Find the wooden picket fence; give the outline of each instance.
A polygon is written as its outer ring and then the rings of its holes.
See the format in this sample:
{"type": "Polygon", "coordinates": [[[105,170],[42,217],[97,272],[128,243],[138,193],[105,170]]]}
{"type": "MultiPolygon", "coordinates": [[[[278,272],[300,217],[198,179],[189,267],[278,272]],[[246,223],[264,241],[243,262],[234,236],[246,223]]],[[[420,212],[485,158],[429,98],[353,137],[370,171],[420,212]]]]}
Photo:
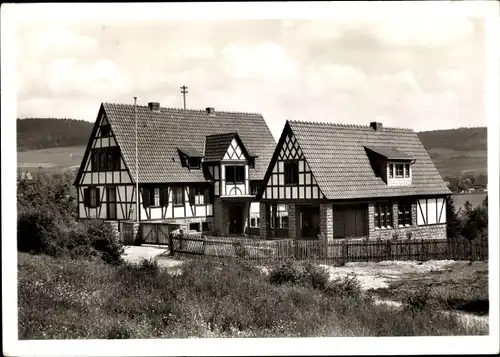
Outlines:
{"type": "Polygon", "coordinates": [[[361,262],[395,260],[415,260],[419,261],[436,260],[488,260],[488,240],[477,240],[473,241],[452,239],[436,240],[414,239],[410,240],[364,241],[334,241],[327,244],[316,240],[292,240],[288,239],[267,241],[241,238],[197,236],[173,237],[170,248],[171,255],[191,257],[210,257],[218,259],[238,258],[259,263],[286,259],[301,260],[314,260],[327,264],[332,264],[344,262],[361,262]]]}

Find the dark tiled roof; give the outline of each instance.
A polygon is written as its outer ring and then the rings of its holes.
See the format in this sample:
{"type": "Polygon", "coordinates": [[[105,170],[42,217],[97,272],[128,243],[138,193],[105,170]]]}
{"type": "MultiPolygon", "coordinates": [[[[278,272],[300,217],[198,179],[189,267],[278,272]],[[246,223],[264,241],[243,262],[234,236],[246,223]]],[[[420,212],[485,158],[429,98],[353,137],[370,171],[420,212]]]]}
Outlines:
{"type": "Polygon", "coordinates": [[[205,161],[217,161],[222,159],[228,148],[231,143],[232,139],[235,137],[236,133],[225,133],[221,134],[215,134],[206,136],[205,153],[205,161]]]}
{"type": "Polygon", "coordinates": [[[329,199],[344,199],[367,198],[432,194],[451,194],[445,184],[415,132],[409,129],[389,128],[384,127],[381,131],[376,131],[368,126],[338,125],[338,124],[289,121],[290,126],[323,193],[329,199]],[[396,148],[400,152],[415,159],[412,169],[412,185],[407,187],[391,187],[386,184],[381,177],[377,177],[370,163],[364,146],[382,148],[396,148]]]}
{"type": "MultiPolygon", "coordinates": [[[[158,111],[151,111],[148,106],[137,106],[138,130],[138,146],[139,182],[146,183],[175,182],[200,182],[206,180],[201,170],[194,170],[181,166],[177,148],[182,149],[186,147],[203,154],[206,136],[219,133],[222,127],[226,132],[237,132],[246,147],[259,156],[254,169],[250,169],[250,180],[262,180],[275,147],[276,143],[262,115],[254,113],[218,112],[209,115],[205,110],[187,110],[168,108],[162,108],[158,111]]],[[[110,123],[132,177],[135,177],[135,132],[134,105],[103,103],[103,108],[110,123]]]]}
{"type": "Polygon", "coordinates": [[[410,155],[408,155],[404,153],[393,147],[368,146],[364,146],[368,149],[384,157],[389,160],[411,160],[414,158],[410,155]]]}
{"type": "Polygon", "coordinates": [[[200,158],[204,156],[203,153],[194,148],[190,145],[185,144],[182,148],[178,148],[178,150],[189,157],[193,157],[200,158]]]}

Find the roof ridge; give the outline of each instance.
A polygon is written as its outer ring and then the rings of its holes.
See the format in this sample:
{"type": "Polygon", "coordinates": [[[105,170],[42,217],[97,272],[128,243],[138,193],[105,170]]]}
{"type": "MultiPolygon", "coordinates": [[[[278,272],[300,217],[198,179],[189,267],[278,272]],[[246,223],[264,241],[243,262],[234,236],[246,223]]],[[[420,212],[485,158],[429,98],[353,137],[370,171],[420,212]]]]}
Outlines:
{"type": "MultiPolygon", "coordinates": [[[[206,113],[206,109],[188,109],[169,107],[160,106],[160,110],[163,109],[172,111],[187,112],[195,112],[206,113]]],[[[219,110],[214,113],[231,114],[257,115],[262,116],[262,113],[253,112],[235,111],[229,111],[219,110]]],[[[111,105],[129,107],[134,107],[134,104],[123,103],[103,102],[101,103],[104,105],[111,105]]],[[[148,108],[148,105],[143,105],[137,104],[137,107],[146,108],[148,108]]]]}
{"type": "MultiPolygon", "coordinates": [[[[322,122],[318,121],[305,121],[293,120],[289,120],[290,123],[299,123],[312,124],[325,125],[344,128],[355,128],[366,129],[370,129],[372,128],[368,125],[353,124],[347,123],[322,122]]],[[[384,126],[383,129],[387,129],[397,131],[405,131],[414,132],[414,130],[410,128],[398,127],[388,127],[384,126]]]]}

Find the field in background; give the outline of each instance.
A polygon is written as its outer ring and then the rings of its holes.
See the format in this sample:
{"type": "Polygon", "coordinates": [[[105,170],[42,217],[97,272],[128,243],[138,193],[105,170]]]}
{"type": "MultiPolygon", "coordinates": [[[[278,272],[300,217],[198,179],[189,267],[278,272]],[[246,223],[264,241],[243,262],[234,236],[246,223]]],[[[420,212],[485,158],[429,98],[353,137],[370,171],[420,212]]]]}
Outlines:
{"type": "Polygon", "coordinates": [[[35,173],[40,169],[41,172],[54,171],[77,170],[81,163],[86,147],[84,146],[68,146],[66,147],[59,147],[44,149],[20,152],[17,153],[17,166],[19,170],[35,173]]]}
{"type": "Polygon", "coordinates": [[[452,149],[438,148],[432,148],[427,150],[429,155],[433,161],[440,174],[443,176],[451,176],[455,177],[460,176],[468,172],[472,172],[476,175],[483,174],[487,174],[487,150],[457,151],[452,149]]]}

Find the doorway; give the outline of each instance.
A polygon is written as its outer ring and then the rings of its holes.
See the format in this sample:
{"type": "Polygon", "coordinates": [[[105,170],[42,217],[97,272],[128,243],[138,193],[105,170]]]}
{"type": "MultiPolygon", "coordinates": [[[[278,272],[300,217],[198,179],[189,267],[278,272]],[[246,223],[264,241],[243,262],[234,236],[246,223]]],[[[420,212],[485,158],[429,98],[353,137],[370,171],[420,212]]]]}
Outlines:
{"type": "Polygon", "coordinates": [[[228,230],[230,234],[241,234],[243,233],[244,221],[244,207],[241,205],[237,204],[233,204],[228,206],[229,216],[229,230],[228,230]]]}
{"type": "Polygon", "coordinates": [[[299,233],[299,239],[317,239],[320,232],[320,211],[319,206],[307,206],[305,207],[301,207],[299,211],[300,216],[299,233]]]}

